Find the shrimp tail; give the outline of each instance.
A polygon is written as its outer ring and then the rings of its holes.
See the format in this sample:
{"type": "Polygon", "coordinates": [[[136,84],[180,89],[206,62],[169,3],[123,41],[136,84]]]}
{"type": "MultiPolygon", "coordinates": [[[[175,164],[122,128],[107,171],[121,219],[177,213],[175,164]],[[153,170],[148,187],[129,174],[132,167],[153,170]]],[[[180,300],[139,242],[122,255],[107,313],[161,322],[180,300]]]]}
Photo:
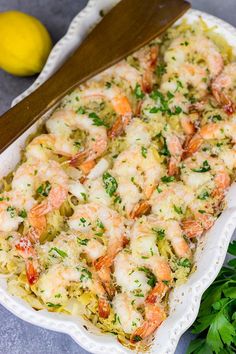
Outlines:
{"type": "Polygon", "coordinates": [[[123,117],[121,116],[119,117],[118,117],[112,126],[108,131],[108,137],[111,139],[116,138],[114,137],[120,136],[123,132],[125,127],[130,121],[129,117],[124,123],[123,117]]]}
{"type": "Polygon", "coordinates": [[[153,304],[157,302],[157,300],[162,299],[165,295],[169,289],[169,287],[165,284],[162,282],[158,282],[148,295],[146,299],[146,302],[150,303],[154,303],[153,304]]]}
{"type": "Polygon", "coordinates": [[[25,261],[26,273],[29,284],[32,285],[36,283],[39,277],[39,271],[38,273],[39,265],[36,257],[36,253],[32,244],[30,240],[26,237],[22,237],[19,241],[15,246],[16,248],[19,252],[22,257],[25,261]]]}
{"type": "Polygon", "coordinates": [[[147,215],[150,211],[151,209],[151,205],[147,202],[149,201],[144,200],[144,201],[139,202],[130,213],[130,217],[133,219],[137,217],[139,217],[143,215],[147,215]]]}
{"type": "Polygon", "coordinates": [[[173,176],[177,175],[179,171],[178,164],[179,163],[178,159],[177,159],[173,156],[171,156],[168,167],[168,174],[169,176],[173,176]]]}
{"type": "Polygon", "coordinates": [[[164,309],[153,304],[150,304],[149,307],[148,312],[151,312],[150,313],[147,317],[147,313],[146,316],[147,318],[140,327],[135,330],[130,339],[131,343],[136,343],[146,338],[152,334],[161,324],[166,318],[166,313],[164,309]]]}
{"type": "Polygon", "coordinates": [[[81,151],[76,154],[75,155],[71,157],[70,161],[70,165],[74,167],[78,167],[79,166],[86,160],[89,155],[89,151],[88,150],[84,150],[84,151],[81,152],[81,151]]]}
{"type": "Polygon", "coordinates": [[[185,235],[191,239],[191,238],[200,237],[202,234],[204,230],[204,229],[200,222],[195,220],[189,219],[188,220],[184,220],[182,223],[182,228],[184,232],[185,235]]]}
{"type": "Polygon", "coordinates": [[[98,303],[98,312],[100,317],[105,319],[109,317],[110,313],[110,306],[109,301],[105,298],[99,298],[98,303]]]}
{"type": "Polygon", "coordinates": [[[112,283],[111,276],[111,269],[112,261],[113,261],[111,257],[107,255],[100,257],[95,263],[95,268],[100,279],[104,287],[110,298],[112,298],[113,297],[115,293],[115,289],[112,283]]]}
{"type": "Polygon", "coordinates": [[[196,152],[201,146],[204,140],[203,139],[199,134],[197,134],[193,136],[193,137],[189,142],[187,147],[185,151],[185,157],[190,155],[196,152]]]}

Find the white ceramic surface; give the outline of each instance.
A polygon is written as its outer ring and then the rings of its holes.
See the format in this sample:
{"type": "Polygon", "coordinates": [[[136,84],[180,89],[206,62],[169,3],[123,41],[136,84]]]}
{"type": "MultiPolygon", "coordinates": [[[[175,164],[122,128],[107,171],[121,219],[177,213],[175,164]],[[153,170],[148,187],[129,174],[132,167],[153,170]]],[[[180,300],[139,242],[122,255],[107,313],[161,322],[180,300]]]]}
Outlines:
{"type": "MultiPolygon", "coordinates": [[[[187,283],[175,289],[172,293],[170,299],[170,315],[158,330],[150,352],[162,354],[173,354],[180,337],[190,326],[194,321],[197,315],[202,294],[216,277],[223,263],[229,242],[236,225],[236,186],[230,188],[228,196],[228,209],[222,214],[213,227],[202,240],[195,257],[197,266],[196,272],[192,274],[187,283]]],[[[113,336],[89,332],[83,327],[85,323],[82,319],[43,311],[35,311],[26,303],[22,300],[12,296],[7,292],[5,280],[0,278],[0,303],[17,316],[33,324],[57,331],[67,333],[82,347],[92,353],[105,353],[122,354],[131,352],[120,345],[113,336]]],[[[34,84],[26,91],[14,100],[14,105],[35,89],[51,75],[74,49],[79,45],[88,32],[90,28],[100,20],[99,10],[109,10],[118,0],[90,0],[87,6],[72,22],[67,33],[53,49],[44,69],[34,84]]],[[[24,134],[0,156],[0,176],[4,175],[14,168],[20,157],[20,149],[24,144],[26,137],[34,131],[41,122],[48,117],[45,116],[24,134]]],[[[236,29],[224,22],[210,15],[190,9],[185,16],[190,23],[200,16],[211,26],[216,26],[216,31],[223,35],[236,50],[236,29]]]]}

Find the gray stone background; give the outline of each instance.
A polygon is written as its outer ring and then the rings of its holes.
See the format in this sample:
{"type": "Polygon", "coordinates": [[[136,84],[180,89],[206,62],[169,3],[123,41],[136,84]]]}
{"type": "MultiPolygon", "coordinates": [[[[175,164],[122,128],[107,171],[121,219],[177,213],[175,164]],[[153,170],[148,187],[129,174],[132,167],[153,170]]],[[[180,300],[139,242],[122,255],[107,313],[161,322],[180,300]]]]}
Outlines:
{"type": "MultiPolygon", "coordinates": [[[[88,353],[78,346],[69,336],[46,330],[29,324],[17,318],[0,305],[0,354],[84,354],[88,353]]],[[[55,43],[64,35],[71,20],[86,4],[88,0],[0,0],[0,12],[12,9],[20,10],[35,16],[41,20],[47,27],[55,43]]],[[[16,78],[0,70],[0,115],[8,109],[12,100],[29,86],[34,81],[35,77],[31,78],[16,78]]],[[[192,7],[212,14],[221,18],[236,26],[236,0],[190,0],[192,7]]],[[[181,339],[175,354],[185,354],[191,335],[188,331],[181,339]]]]}

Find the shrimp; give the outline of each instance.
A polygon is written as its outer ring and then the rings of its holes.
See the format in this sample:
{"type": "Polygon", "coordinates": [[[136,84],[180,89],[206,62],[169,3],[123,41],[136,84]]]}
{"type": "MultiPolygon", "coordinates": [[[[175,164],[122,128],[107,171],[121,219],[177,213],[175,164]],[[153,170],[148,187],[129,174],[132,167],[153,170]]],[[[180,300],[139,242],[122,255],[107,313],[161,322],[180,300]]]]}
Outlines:
{"type": "Polygon", "coordinates": [[[210,123],[205,125],[199,129],[199,130],[193,137],[190,141],[186,149],[186,151],[187,155],[191,154],[197,151],[205,141],[214,139],[219,140],[227,138],[230,138],[234,144],[236,141],[236,124],[233,120],[228,122],[210,123]]]}
{"type": "Polygon", "coordinates": [[[94,166],[94,160],[101,156],[106,150],[107,146],[107,131],[105,126],[98,124],[94,123],[94,119],[88,114],[78,114],[71,110],[60,110],[55,112],[52,116],[46,123],[47,128],[51,133],[59,136],[59,141],[61,141],[61,135],[65,130],[65,134],[68,135],[68,126],[70,129],[70,134],[74,129],[79,129],[88,133],[89,134],[87,143],[87,147],[82,151],[73,154],[73,151],[71,151],[70,156],[71,156],[70,163],[73,166],[79,166],[81,170],[87,174],[94,166]]]}
{"type": "Polygon", "coordinates": [[[133,54],[127,59],[121,61],[117,64],[108,69],[98,76],[100,80],[102,75],[102,77],[111,76],[117,82],[117,78],[123,81],[127,81],[133,90],[139,85],[141,86],[143,91],[147,93],[151,91],[153,84],[154,79],[153,76],[157,61],[159,47],[156,44],[151,46],[147,46],[141,49],[133,54]],[[134,61],[135,65],[131,65],[134,61]]]}
{"type": "Polygon", "coordinates": [[[142,254],[146,256],[155,253],[156,245],[155,247],[156,238],[159,234],[170,242],[177,256],[181,258],[191,258],[191,252],[190,248],[188,244],[185,240],[180,226],[178,222],[173,220],[165,221],[160,221],[157,217],[153,215],[149,215],[148,217],[144,217],[140,220],[136,221],[132,229],[131,244],[131,249],[142,254]],[[153,244],[149,243],[152,241],[153,244]]]}
{"type": "Polygon", "coordinates": [[[166,312],[161,302],[161,301],[166,294],[169,288],[163,283],[161,282],[156,284],[155,288],[153,289],[145,301],[145,320],[132,334],[130,339],[132,343],[136,343],[139,341],[144,339],[152,334],[161,324],[165,320],[167,316],[166,312]]]}
{"type": "Polygon", "coordinates": [[[122,152],[115,161],[113,169],[111,170],[111,174],[116,178],[118,185],[117,192],[121,199],[121,206],[125,208],[126,214],[132,216],[132,215],[137,216],[137,214],[132,212],[137,206],[141,202],[142,204],[144,200],[148,200],[163,174],[163,168],[161,164],[158,160],[158,156],[152,147],[138,146],[131,146],[130,148],[122,152]]]}
{"type": "Polygon", "coordinates": [[[130,121],[133,115],[131,106],[128,99],[121,91],[117,86],[112,85],[112,86],[108,88],[98,87],[82,87],[83,92],[80,92],[80,96],[82,100],[87,100],[106,99],[111,102],[118,117],[117,118],[113,125],[108,131],[108,137],[113,138],[123,133],[124,129],[130,121]]]}
{"type": "Polygon", "coordinates": [[[52,158],[54,154],[64,156],[69,158],[77,153],[77,149],[72,140],[67,139],[66,137],[52,134],[43,134],[36,137],[27,145],[26,150],[26,157],[28,160],[31,159],[34,161],[36,159],[43,161],[47,161],[52,158]]]}
{"type": "Polygon", "coordinates": [[[15,246],[19,253],[25,261],[26,273],[29,284],[32,285],[36,283],[38,281],[40,268],[37,256],[37,254],[33,245],[29,239],[28,237],[21,237],[19,241],[15,244],[15,246]]]}
{"type": "Polygon", "coordinates": [[[160,220],[164,220],[166,221],[172,219],[181,221],[186,213],[187,208],[192,206],[195,199],[194,191],[188,186],[183,184],[180,180],[179,182],[171,182],[168,184],[164,183],[160,183],[156,191],[155,190],[150,199],[150,204],[152,209],[152,213],[156,215],[160,220]]]}
{"type": "Polygon", "coordinates": [[[0,231],[6,232],[19,230],[17,229],[24,219],[23,218],[19,216],[19,208],[18,210],[15,208],[13,200],[9,198],[9,193],[6,193],[1,196],[0,207],[0,231]]]}
{"type": "Polygon", "coordinates": [[[139,311],[135,309],[133,305],[131,300],[127,294],[128,293],[120,293],[115,295],[112,302],[113,308],[116,315],[118,316],[120,324],[125,333],[131,334],[143,321],[143,318],[139,311]]]}
{"type": "Polygon", "coordinates": [[[190,85],[198,91],[197,93],[202,97],[207,93],[208,86],[213,79],[218,76],[223,69],[223,59],[216,45],[208,38],[202,35],[190,35],[188,36],[180,36],[173,40],[164,55],[164,59],[166,63],[166,74],[164,74],[162,78],[161,89],[167,92],[167,91],[174,92],[188,89],[190,85]]]}
{"type": "Polygon", "coordinates": [[[221,159],[215,157],[211,157],[207,152],[199,151],[194,154],[183,161],[180,166],[181,170],[181,178],[184,182],[184,183],[190,187],[194,190],[197,190],[202,187],[200,186],[207,185],[210,187],[214,188],[216,183],[218,189],[220,187],[220,183],[222,183],[222,187],[227,188],[229,183],[227,181],[226,186],[222,179],[226,178],[229,182],[228,176],[229,177],[227,169],[222,163],[221,159]]]}
{"type": "Polygon", "coordinates": [[[47,162],[38,161],[34,163],[26,162],[19,167],[14,176],[12,184],[13,189],[18,189],[18,192],[28,196],[33,197],[36,192],[43,196],[48,197],[39,204],[34,199],[34,205],[30,210],[28,214],[28,218],[34,230],[36,235],[40,236],[46,225],[45,218],[46,214],[54,210],[59,208],[66,198],[68,193],[68,178],[65,172],[64,172],[56,161],[51,160],[47,162]]]}
{"type": "Polygon", "coordinates": [[[183,149],[180,140],[177,136],[173,135],[166,137],[166,141],[168,149],[171,155],[171,157],[169,163],[168,172],[170,176],[172,176],[178,173],[178,167],[179,163],[181,160],[183,152],[183,149]]]}
{"type": "Polygon", "coordinates": [[[116,284],[121,288],[123,292],[127,294],[134,304],[138,306],[142,305],[146,296],[151,289],[151,287],[148,283],[147,273],[145,272],[146,268],[142,267],[134,258],[131,254],[126,253],[125,250],[118,253],[114,260],[114,273],[116,284]]]}
{"type": "Polygon", "coordinates": [[[95,267],[108,293],[111,295],[115,292],[111,283],[111,268],[115,256],[123,247],[124,238],[125,234],[124,221],[122,217],[115,211],[103,205],[103,206],[96,203],[88,203],[90,204],[78,205],[75,209],[75,211],[68,221],[68,223],[71,229],[85,233],[91,233],[93,227],[97,225],[101,228],[100,233],[104,234],[108,238],[108,242],[106,254],[98,259],[95,264],[95,267]]]}
{"type": "Polygon", "coordinates": [[[37,283],[37,292],[42,299],[44,303],[48,304],[49,303],[58,304],[58,299],[57,297],[60,293],[60,305],[67,302],[68,296],[67,289],[71,282],[78,282],[84,289],[88,289],[98,295],[98,307],[99,315],[103,318],[108,318],[110,311],[110,307],[106,292],[97,277],[93,269],[89,268],[82,263],[78,263],[76,267],[71,267],[65,266],[61,263],[62,264],[56,264],[51,267],[44,273],[42,273],[37,283]]]}
{"type": "Polygon", "coordinates": [[[230,115],[230,114],[234,113],[235,109],[235,102],[236,98],[235,94],[236,82],[236,64],[235,62],[225,66],[225,67],[223,71],[214,79],[211,86],[213,95],[217,101],[223,108],[226,113],[230,115]]]}

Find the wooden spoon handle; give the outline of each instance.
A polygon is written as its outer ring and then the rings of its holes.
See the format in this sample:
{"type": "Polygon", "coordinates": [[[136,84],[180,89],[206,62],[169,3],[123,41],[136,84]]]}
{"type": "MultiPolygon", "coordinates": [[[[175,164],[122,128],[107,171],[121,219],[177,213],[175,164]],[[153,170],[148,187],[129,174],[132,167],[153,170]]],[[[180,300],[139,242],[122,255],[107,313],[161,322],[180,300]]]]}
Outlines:
{"type": "Polygon", "coordinates": [[[90,33],[84,41],[71,57],[63,64],[61,68],[36,90],[8,111],[1,117],[0,124],[0,153],[4,150],[37,120],[52,107],[71,90],[79,84],[83,82],[112,65],[149,42],[163,32],[181,16],[190,7],[189,3],[183,0],[123,0],[106,15],[102,20],[90,33]]]}

